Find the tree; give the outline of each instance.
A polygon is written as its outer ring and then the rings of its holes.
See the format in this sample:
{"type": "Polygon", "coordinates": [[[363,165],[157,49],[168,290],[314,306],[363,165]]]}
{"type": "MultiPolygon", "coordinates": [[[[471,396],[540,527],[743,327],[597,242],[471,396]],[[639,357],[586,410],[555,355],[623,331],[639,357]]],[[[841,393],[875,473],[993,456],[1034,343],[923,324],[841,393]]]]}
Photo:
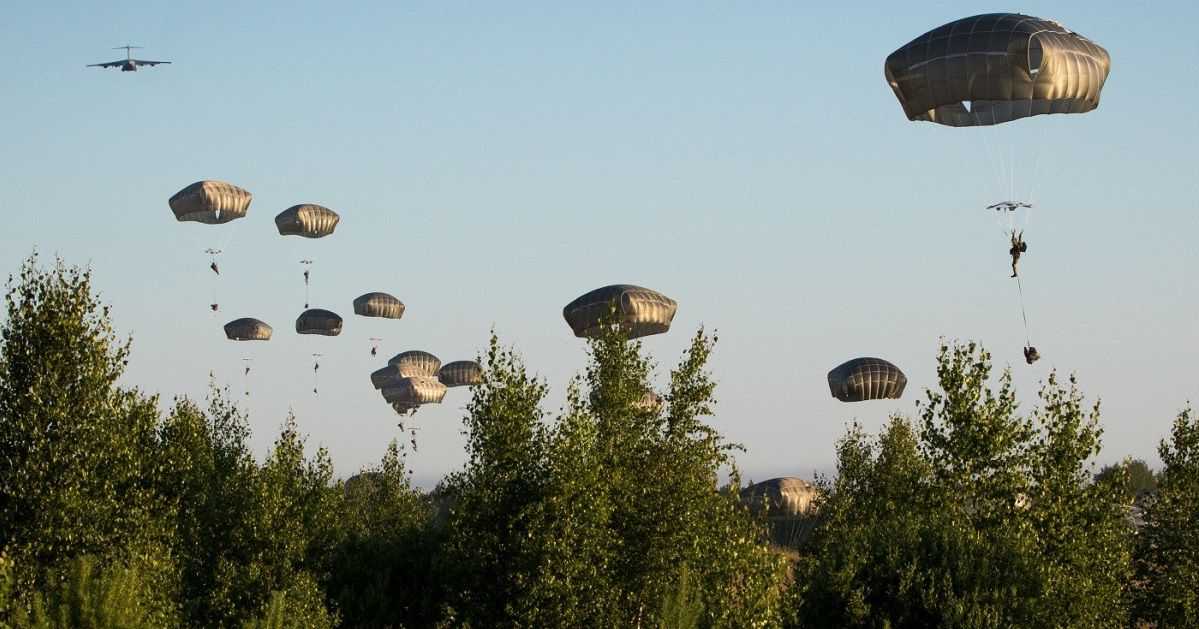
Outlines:
{"type": "Polygon", "coordinates": [[[651,365],[638,342],[631,342],[616,329],[590,341],[590,360],[585,374],[571,383],[566,410],[551,426],[541,424],[545,385],[530,377],[511,350],[500,350],[494,336],[486,362],[484,385],[477,388],[466,420],[471,461],[457,481],[458,497],[448,528],[451,553],[471,576],[465,588],[474,598],[458,598],[454,607],[467,622],[529,626],[647,626],[700,614],[703,626],[771,626],[780,622],[784,560],[767,547],[764,524],[739,503],[736,491],[717,492],[719,471],[730,467],[733,447],[700,419],[712,412],[714,385],[705,368],[714,341],[699,332],[679,367],[672,372],[670,390],[661,404],[648,394],[651,365]]]}
{"type": "Polygon", "coordinates": [[[91,272],[65,266],[60,259],[50,270],[42,270],[35,254],[24,262],[15,280],[10,277],[5,301],[7,313],[0,335],[0,545],[17,564],[17,591],[34,592],[46,576],[45,570],[86,554],[100,561],[132,561],[160,595],[171,596],[174,570],[167,547],[172,513],[154,494],[159,467],[156,457],[157,399],[116,384],[126,368],[131,342],[118,342],[110,326],[108,310],[92,293],[91,272]]]}
{"type": "Polygon", "coordinates": [[[821,519],[800,569],[800,619],[805,626],[886,627],[966,626],[975,627],[1035,626],[1114,627],[1126,625],[1130,530],[1123,517],[1127,503],[1117,482],[1092,483],[1086,465],[1099,451],[1098,405],[1085,412],[1074,379],[1064,388],[1052,373],[1040,392],[1041,405],[1028,417],[1019,417],[1009,372],[1002,373],[997,391],[987,386],[991,373],[990,356],[975,344],[942,346],[938,360],[939,391],[928,391],[917,427],[895,416],[874,443],[855,426],[838,445],[838,475],[835,481],[822,480],[821,519]]]}
{"type": "Polygon", "coordinates": [[[1127,497],[1134,500],[1139,499],[1155,491],[1157,486],[1157,477],[1143,459],[1128,459],[1121,463],[1103,467],[1095,477],[1096,482],[1103,482],[1113,479],[1123,483],[1127,497]]]}
{"type": "Polygon", "coordinates": [[[393,440],[379,465],[367,468],[342,484],[345,498],[340,519],[343,538],[333,550],[327,592],[348,627],[429,626],[438,618],[440,600],[445,596],[434,573],[434,562],[442,537],[441,531],[432,526],[432,510],[429,500],[410,484],[402,452],[393,440]]]}
{"type": "Polygon", "coordinates": [[[1136,556],[1136,618],[1163,628],[1199,627],[1199,497],[1199,418],[1193,418],[1191,408],[1186,408],[1178,415],[1174,422],[1169,440],[1162,439],[1158,451],[1163,463],[1156,493],[1146,500],[1144,508],[1144,524],[1138,540],[1136,556]]]}

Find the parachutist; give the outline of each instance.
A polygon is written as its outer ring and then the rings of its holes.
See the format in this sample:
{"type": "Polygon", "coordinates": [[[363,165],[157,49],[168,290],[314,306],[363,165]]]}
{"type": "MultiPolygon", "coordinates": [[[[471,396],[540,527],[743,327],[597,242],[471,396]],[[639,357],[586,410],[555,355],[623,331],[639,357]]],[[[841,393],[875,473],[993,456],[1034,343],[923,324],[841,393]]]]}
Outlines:
{"type": "Polygon", "coordinates": [[[1031,365],[1035,362],[1040,358],[1039,354],[1035,347],[1031,346],[1025,347],[1023,351],[1027,364],[1031,365]]]}
{"type": "Polygon", "coordinates": [[[219,304],[215,303],[211,303],[213,304],[210,304],[210,308],[213,312],[217,312],[219,309],[219,304]]]}
{"type": "Polygon", "coordinates": [[[1017,278],[1017,266],[1020,256],[1027,251],[1027,245],[1022,236],[1022,230],[1018,232],[1013,230],[1011,234],[1011,247],[1008,252],[1012,257],[1012,273],[1011,278],[1017,278]]]}
{"type": "Polygon", "coordinates": [[[246,366],[244,370],[244,375],[247,376],[250,372],[250,367],[246,366]]]}
{"type": "Polygon", "coordinates": [[[215,274],[220,275],[219,267],[218,266],[216,262],[215,261],[211,263],[210,264],[210,268],[215,274]]]}
{"type": "Polygon", "coordinates": [[[372,357],[375,356],[377,356],[377,347],[372,347],[370,353],[372,357]]]}
{"type": "Polygon", "coordinates": [[[309,283],[309,272],[310,271],[306,270],[303,272],[305,284],[308,285],[309,283]]]}

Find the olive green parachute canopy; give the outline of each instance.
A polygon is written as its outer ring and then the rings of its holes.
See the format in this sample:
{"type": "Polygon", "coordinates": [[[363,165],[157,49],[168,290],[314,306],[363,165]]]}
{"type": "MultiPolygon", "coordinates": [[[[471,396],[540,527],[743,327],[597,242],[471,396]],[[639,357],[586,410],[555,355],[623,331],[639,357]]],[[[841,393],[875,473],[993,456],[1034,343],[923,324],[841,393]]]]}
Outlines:
{"type": "Polygon", "coordinates": [[[240,318],[225,324],[224,329],[226,336],[229,340],[244,341],[265,341],[270,340],[272,333],[272,327],[260,320],[253,318],[240,318]]]}
{"type": "Polygon", "coordinates": [[[388,365],[396,367],[401,377],[427,377],[436,378],[442,362],[438,358],[430,353],[418,350],[410,350],[398,354],[388,361],[388,365]]]}
{"type": "Polygon", "coordinates": [[[400,374],[399,368],[395,365],[388,365],[371,373],[370,377],[372,385],[375,389],[382,389],[397,386],[400,379],[404,378],[400,374]]]}
{"type": "Polygon", "coordinates": [[[897,399],[901,397],[908,380],[901,370],[891,363],[879,358],[864,357],[847,361],[829,372],[827,377],[831,393],[834,397],[844,402],[855,402],[878,399],[897,399]]]}
{"type": "Polygon", "coordinates": [[[563,315],[576,337],[594,336],[601,332],[605,323],[618,323],[633,338],[667,332],[677,309],[677,302],[653,290],[631,285],[610,285],[589,292],[570,302],[563,310],[563,315]]]}
{"type": "Polygon", "coordinates": [[[472,386],[482,384],[482,368],[476,361],[455,361],[442,366],[438,372],[438,379],[448,387],[472,386]]]}
{"type": "Polygon", "coordinates": [[[383,398],[390,404],[400,403],[406,406],[413,406],[436,403],[442,403],[448,388],[435,377],[419,376],[400,378],[395,386],[382,389],[383,398]]]}
{"type": "Polygon", "coordinates": [[[818,487],[800,478],[782,477],[755,483],[741,490],[740,494],[741,500],[745,503],[756,513],[768,516],[781,516],[792,517],[814,513],[814,500],[818,495],[818,487]]]}
{"type": "Polygon", "coordinates": [[[329,336],[336,336],[341,333],[343,321],[339,315],[330,311],[322,309],[309,309],[300,314],[296,321],[296,332],[300,334],[311,334],[329,336]]]}
{"type": "Polygon", "coordinates": [[[251,193],[239,187],[225,182],[210,180],[202,180],[194,183],[184,188],[171,197],[168,202],[177,220],[182,222],[187,221],[208,224],[224,224],[247,215],[252,198],[251,193]]]}
{"type": "Polygon", "coordinates": [[[361,316],[400,319],[405,311],[405,305],[397,298],[389,294],[380,292],[372,292],[357,297],[353,302],[354,313],[361,316]]]}
{"type": "Polygon", "coordinates": [[[331,209],[315,204],[301,204],[290,207],[276,216],[275,221],[279,233],[284,236],[295,235],[310,238],[320,238],[333,233],[340,219],[339,215],[331,209]]]}
{"type": "Polygon", "coordinates": [[[1105,49],[1056,22],[1020,14],[998,13],[964,18],[929,31],[890,54],[885,63],[885,75],[909,120],[922,120],[955,127],[992,125],[1036,115],[1060,113],[1085,113],[1098,107],[1102,89],[1110,71],[1110,57],[1105,49]]]}

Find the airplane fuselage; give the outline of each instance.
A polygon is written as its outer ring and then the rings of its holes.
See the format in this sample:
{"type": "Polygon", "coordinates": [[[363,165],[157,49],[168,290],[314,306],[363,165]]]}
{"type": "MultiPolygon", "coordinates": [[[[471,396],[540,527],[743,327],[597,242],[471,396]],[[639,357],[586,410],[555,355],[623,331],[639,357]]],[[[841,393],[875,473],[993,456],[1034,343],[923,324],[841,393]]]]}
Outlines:
{"type": "Polygon", "coordinates": [[[137,71],[137,65],[130,61],[128,61],[121,66],[121,72],[133,72],[137,71]]]}

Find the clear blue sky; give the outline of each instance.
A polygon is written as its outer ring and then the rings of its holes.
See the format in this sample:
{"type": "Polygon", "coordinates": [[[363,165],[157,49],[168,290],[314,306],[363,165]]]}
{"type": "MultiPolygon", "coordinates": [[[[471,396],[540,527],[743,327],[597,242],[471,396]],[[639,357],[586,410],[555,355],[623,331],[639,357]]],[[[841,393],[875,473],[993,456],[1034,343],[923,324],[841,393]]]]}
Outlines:
{"type": "MultiPolygon", "coordinates": [[[[1050,368],[1076,373],[1087,396],[1103,398],[1106,462],[1130,455],[1156,461],[1155,446],[1187,399],[1198,400],[1199,222],[1196,3],[1182,0],[1150,2],[1027,2],[1006,8],[1058,20],[1107,47],[1114,66],[1099,109],[1086,115],[1041,117],[980,132],[907,122],[882,76],[886,54],[934,25],[1001,7],[977,2],[871,3],[595,3],[592,9],[549,3],[234,3],[17,3],[0,23],[8,63],[0,78],[0,208],[0,269],[12,271],[33,248],[91,266],[120,331],[135,335],[128,382],[165,395],[204,395],[209,375],[240,389],[241,355],[256,356],[249,405],[257,450],[265,451],[290,407],[313,441],[328,446],[342,475],[379,458],[396,431],[394,415],[370,386],[367,374],[399,350],[427,349],[446,361],[474,357],[492,327],[553,385],[552,411],[586,357],[560,316],[562,305],[592,287],[626,281],[658,289],[681,302],[672,332],[646,340],[665,374],[699,324],[720,332],[713,367],[719,382],[717,428],[749,449],[739,463],[749,477],[811,474],[833,462],[833,444],[852,417],[876,430],[893,409],[909,413],[932,381],[938,337],[980,340],[1014,373],[1026,409],[1050,368]],[[1034,342],[1046,357],[1032,368],[1022,363],[1023,335],[1003,237],[982,207],[1008,195],[997,172],[1016,153],[1016,194],[1036,201],[1022,267],[1034,342]],[[844,405],[828,397],[826,370],[858,354],[887,357],[909,373],[909,391],[902,401],[844,405]],[[255,193],[249,217],[224,229],[174,221],[165,200],[180,188],[203,177],[231,181],[255,193]],[[300,201],[326,204],[344,216],[334,236],[318,241],[281,238],[273,215],[300,201]],[[291,331],[304,299],[298,259],[314,257],[313,304],[343,313],[347,329],[340,338],[299,337],[291,331]],[[399,323],[354,318],[350,300],[372,289],[392,292],[409,306],[399,323]],[[224,341],[220,325],[237,316],[258,316],[275,326],[275,340],[251,346],[224,341]],[[140,56],[174,63],[131,74],[83,67],[123,56],[112,45],[143,44],[140,56]],[[202,249],[223,246],[219,316],[207,312],[213,285],[202,249]],[[320,397],[313,398],[310,352],[324,352],[320,397]],[[368,336],[386,337],[379,359],[369,358],[368,336]]],[[[460,418],[468,393],[460,389],[418,413],[420,451],[409,460],[424,485],[463,463],[460,418]]]]}

